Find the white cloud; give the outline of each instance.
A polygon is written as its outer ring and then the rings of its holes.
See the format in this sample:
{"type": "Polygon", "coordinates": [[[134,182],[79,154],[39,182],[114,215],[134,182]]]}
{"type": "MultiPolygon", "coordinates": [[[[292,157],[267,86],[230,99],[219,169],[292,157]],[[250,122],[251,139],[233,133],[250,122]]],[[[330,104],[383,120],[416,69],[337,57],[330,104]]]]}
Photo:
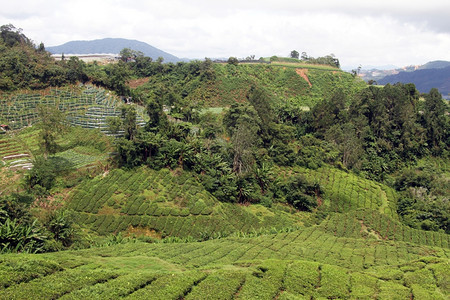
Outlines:
{"type": "Polygon", "coordinates": [[[253,54],[257,56],[288,55],[291,50],[306,51],[309,55],[318,56],[334,53],[341,61],[341,65],[376,65],[393,64],[397,65],[418,64],[437,59],[450,60],[450,19],[446,15],[450,9],[450,3],[439,0],[417,1],[337,1],[333,0],[317,1],[280,0],[240,1],[235,0],[221,1],[191,0],[139,1],[56,0],[52,1],[11,1],[2,5],[0,24],[11,23],[24,30],[25,34],[38,43],[42,41],[48,46],[61,44],[71,40],[87,40],[106,37],[120,37],[140,40],[180,57],[200,58],[209,57],[247,56],[253,54]]]}

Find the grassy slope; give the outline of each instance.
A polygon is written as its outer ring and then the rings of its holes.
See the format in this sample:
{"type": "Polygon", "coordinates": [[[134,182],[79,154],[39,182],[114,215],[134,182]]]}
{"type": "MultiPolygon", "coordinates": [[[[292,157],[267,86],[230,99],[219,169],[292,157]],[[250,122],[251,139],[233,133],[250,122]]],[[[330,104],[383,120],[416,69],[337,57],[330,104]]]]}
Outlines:
{"type": "Polygon", "coordinates": [[[281,103],[287,101],[303,107],[312,107],[318,102],[334,93],[335,89],[340,89],[350,96],[367,85],[361,80],[353,78],[351,74],[342,71],[336,68],[326,66],[277,62],[272,64],[240,64],[236,66],[228,64],[213,64],[215,76],[213,80],[200,81],[198,77],[193,77],[174,79],[170,76],[157,76],[151,77],[149,82],[137,88],[142,91],[150,91],[162,84],[168,89],[172,89],[180,95],[189,90],[186,102],[201,103],[206,107],[220,107],[227,106],[235,102],[245,102],[249,90],[252,85],[266,89],[276,103],[281,103]]]}
{"type": "Polygon", "coordinates": [[[354,94],[358,90],[366,85],[362,82],[357,81],[349,74],[333,68],[320,68],[320,66],[284,63],[277,63],[279,64],[269,65],[264,64],[256,65],[252,64],[248,65],[244,64],[236,66],[215,64],[216,79],[212,85],[201,87],[203,91],[209,92],[210,99],[206,100],[210,103],[218,105],[230,104],[236,101],[245,101],[245,97],[249,89],[252,84],[263,87],[269,91],[276,101],[290,101],[302,106],[312,107],[319,101],[333,93],[335,89],[340,88],[350,95],[354,94]],[[303,71],[312,86],[299,74],[303,71]]]}

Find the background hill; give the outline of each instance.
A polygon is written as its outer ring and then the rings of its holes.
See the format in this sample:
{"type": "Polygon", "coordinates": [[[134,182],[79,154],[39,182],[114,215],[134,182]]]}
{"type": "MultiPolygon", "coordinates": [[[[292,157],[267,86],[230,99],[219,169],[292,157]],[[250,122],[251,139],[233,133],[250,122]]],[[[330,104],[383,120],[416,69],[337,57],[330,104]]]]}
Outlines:
{"type": "Polygon", "coordinates": [[[415,71],[411,72],[401,72],[395,75],[390,75],[378,80],[378,83],[383,85],[389,83],[393,84],[398,82],[405,83],[414,83],[416,87],[420,92],[425,93],[429,92],[432,88],[436,88],[444,95],[448,95],[450,92],[450,66],[442,68],[433,68],[419,69],[415,71]]]}
{"type": "Polygon", "coordinates": [[[118,38],[106,38],[104,39],[100,39],[89,41],[71,41],[59,46],[47,47],[46,50],[53,54],[94,54],[101,54],[105,53],[110,54],[118,54],[122,49],[127,48],[143,52],[145,56],[150,57],[155,60],[159,57],[163,57],[165,62],[177,62],[181,60],[173,55],[156,48],[146,43],[140,41],[118,38]]]}
{"type": "Polygon", "coordinates": [[[419,67],[419,69],[438,69],[450,67],[450,62],[448,61],[436,60],[438,61],[432,61],[425,64],[419,67]]]}

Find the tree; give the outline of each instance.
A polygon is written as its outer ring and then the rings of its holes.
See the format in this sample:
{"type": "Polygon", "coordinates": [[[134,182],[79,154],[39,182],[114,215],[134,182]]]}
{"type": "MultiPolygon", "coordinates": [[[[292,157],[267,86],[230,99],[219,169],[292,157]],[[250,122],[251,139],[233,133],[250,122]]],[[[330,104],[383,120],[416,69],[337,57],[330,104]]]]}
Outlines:
{"type": "Polygon", "coordinates": [[[132,167],[138,166],[142,164],[142,157],[140,152],[135,142],[131,140],[124,138],[116,139],[115,144],[118,154],[118,159],[121,166],[132,167]]]}
{"type": "Polygon", "coordinates": [[[137,61],[135,60],[139,57],[143,57],[144,55],[144,53],[140,51],[137,51],[129,48],[125,48],[121,50],[119,54],[120,60],[124,62],[137,61]]]}
{"type": "Polygon", "coordinates": [[[49,106],[39,105],[37,108],[38,112],[38,116],[40,121],[38,125],[40,129],[40,141],[41,147],[43,151],[44,157],[47,158],[49,154],[53,154],[56,153],[58,147],[56,143],[56,140],[59,134],[66,130],[65,117],[63,113],[55,106],[49,106]]]}
{"type": "Polygon", "coordinates": [[[119,117],[115,117],[109,116],[106,118],[106,122],[108,126],[109,132],[113,134],[118,134],[119,132],[123,127],[123,123],[121,118],[119,117]]]}
{"type": "Polygon", "coordinates": [[[136,109],[133,105],[126,105],[121,107],[121,113],[123,128],[125,132],[125,138],[129,140],[134,140],[135,137],[137,133],[137,129],[136,116],[137,116],[136,109]]]}
{"type": "Polygon", "coordinates": [[[47,229],[53,234],[53,238],[58,242],[59,242],[65,247],[69,247],[73,243],[75,239],[74,218],[70,211],[66,210],[57,210],[49,215],[46,225],[47,229]]]}
{"type": "Polygon", "coordinates": [[[42,41],[39,45],[38,49],[36,49],[40,52],[45,52],[46,50],[45,51],[45,46],[43,42],[42,41]]]}
{"type": "Polygon", "coordinates": [[[318,103],[311,111],[314,119],[313,124],[315,128],[317,134],[324,134],[328,128],[339,122],[345,122],[347,113],[346,108],[346,96],[343,91],[339,88],[330,98],[318,103]]]}
{"type": "Polygon", "coordinates": [[[55,165],[52,161],[41,156],[37,156],[33,161],[33,168],[26,173],[25,179],[26,189],[37,196],[42,196],[46,195],[48,191],[52,188],[55,182],[57,171],[55,165]]]}
{"type": "Polygon", "coordinates": [[[227,62],[228,64],[237,66],[239,64],[239,60],[235,57],[229,57],[228,61],[227,62]]]}
{"type": "Polygon", "coordinates": [[[328,141],[333,143],[340,150],[342,158],[342,163],[345,168],[353,167],[360,159],[363,153],[362,142],[357,136],[356,131],[352,123],[348,122],[343,124],[342,123],[338,123],[329,128],[325,134],[325,139],[328,141]]]}
{"type": "Polygon", "coordinates": [[[427,137],[429,145],[431,146],[434,153],[437,153],[441,151],[445,148],[445,143],[448,142],[449,128],[449,122],[448,116],[445,115],[445,104],[442,98],[442,96],[436,88],[433,88],[425,98],[425,104],[423,117],[427,133],[427,137]]]}
{"type": "Polygon", "coordinates": [[[201,64],[200,62],[200,67],[199,67],[201,79],[206,81],[213,80],[217,77],[216,76],[213,66],[213,63],[211,59],[207,58],[205,58],[205,59],[201,64]]]}
{"type": "Polygon", "coordinates": [[[362,66],[360,64],[357,69],[352,69],[351,72],[352,76],[356,78],[358,76],[359,76],[362,66]]]}
{"type": "Polygon", "coordinates": [[[251,106],[247,104],[233,104],[224,117],[223,122],[229,134],[230,134],[233,147],[233,171],[237,174],[247,173],[251,168],[254,162],[254,152],[253,150],[261,144],[261,139],[258,134],[261,128],[260,126],[261,121],[256,110],[251,106]]]}
{"type": "Polygon", "coordinates": [[[295,50],[292,50],[290,54],[291,59],[292,58],[299,59],[299,52],[295,50]]]}
{"type": "Polygon", "coordinates": [[[87,76],[85,71],[86,67],[85,63],[77,57],[76,56],[72,56],[66,63],[65,65],[68,69],[67,74],[68,79],[71,83],[75,83],[78,81],[83,83],[89,80],[88,76],[87,76]]]}
{"type": "Polygon", "coordinates": [[[302,52],[301,57],[302,61],[303,59],[304,61],[309,59],[309,58],[306,52],[302,52]]]}
{"type": "Polygon", "coordinates": [[[17,29],[11,24],[7,24],[9,25],[2,25],[0,28],[0,36],[3,41],[7,46],[12,47],[18,44],[25,44],[30,46],[34,45],[33,44],[30,39],[29,39],[22,33],[22,29],[17,29]]]}
{"type": "Polygon", "coordinates": [[[111,64],[107,65],[105,70],[106,72],[106,85],[120,95],[125,95],[123,96],[129,95],[130,89],[126,83],[129,78],[131,74],[129,69],[125,63],[121,61],[117,62],[119,63],[111,64]]]}
{"type": "Polygon", "coordinates": [[[286,195],[287,202],[296,208],[303,211],[311,211],[317,206],[319,201],[315,199],[317,199],[321,196],[323,192],[321,187],[318,183],[314,182],[310,182],[305,176],[300,174],[295,175],[290,177],[289,181],[282,187],[286,195]]]}
{"type": "Polygon", "coordinates": [[[147,113],[149,117],[149,120],[146,125],[146,130],[149,131],[155,132],[160,130],[162,125],[167,125],[167,117],[163,110],[163,106],[162,101],[158,98],[150,96],[146,101],[146,107],[147,113]]]}

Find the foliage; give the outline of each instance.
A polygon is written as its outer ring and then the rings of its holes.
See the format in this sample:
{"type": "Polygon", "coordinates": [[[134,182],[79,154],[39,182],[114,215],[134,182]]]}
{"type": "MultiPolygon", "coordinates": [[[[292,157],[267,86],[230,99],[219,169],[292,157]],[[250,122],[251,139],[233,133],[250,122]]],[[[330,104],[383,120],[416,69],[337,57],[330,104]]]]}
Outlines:
{"type": "Polygon", "coordinates": [[[22,195],[12,195],[0,198],[0,211],[1,215],[0,222],[0,253],[16,252],[40,252],[44,250],[44,245],[46,238],[42,228],[36,219],[32,218],[27,208],[29,204],[23,203],[25,197],[22,195]]]}
{"type": "Polygon", "coordinates": [[[46,107],[42,106],[38,106],[38,118],[40,119],[40,123],[38,125],[40,132],[41,145],[44,157],[47,158],[48,154],[53,154],[57,152],[57,146],[56,141],[58,134],[62,133],[65,129],[64,119],[64,115],[55,107],[47,106],[46,107]]]}
{"type": "Polygon", "coordinates": [[[0,61],[1,71],[0,90],[5,91],[11,91],[24,88],[37,89],[42,89],[51,86],[59,86],[70,83],[75,83],[78,81],[85,82],[88,78],[85,72],[85,64],[76,58],[71,58],[67,63],[64,61],[56,62],[45,49],[43,44],[36,48],[32,41],[23,34],[21,29],[16,29],[12,24],[1,26],[0,52],[2,58],[0,61]]]}
{"type": "Polygon", "coordinates": [[[290,57],[293,58],[299,59],[299,52],[295,50],[292,50],[290,54],[290,57]]]}
{"type": "Polygon", "coordinates": [[[33,161],[33,168],[26,173],[25,180],[25,184],[28,191],[33,192],[38,196],[42,196],[46,194],[54,185],[57,174],[57,170],[51,160],[47,159],[42,156],[37,156],[33,161]]]}
{"type": "MultiPolygon", "coordinates": [[[[416,166],[403,169],[395,178],[395,188],[402,193],[398,201],[397,210],[398,213],[406,224],[414,228],[420,228],[426,230],[432,230],[436,231],[441,230],[450,233],[450,221],[448,196],[446,192],[449,190],[448,179],[448,173],[433,167],[433,163],[433,159],[427,159],[425,167],[416,166]]],[[[436,161],[440,160],[434,159],[436,161]]]]}
{"type": "Polygon", "coordinates": [[[227,61],[228,64],[236,66],[239,64],[239,60],[235,57],[229,57],[229,59],[227,61]]]}
{"type": "Polygon", "coordinates": [[[310,132],[319,138],[333,144],[339,152],[342,166],[363,172],[366,176],[380,180],[386,179],[386,173],[392,173],[410,162],[427,154],[432,148],[434,153],[446,153],[447,147],[444,141],[448,138],[444,135],[437,134],[439,141],[432,142],[429,137],[430,148],[427,143],[427,131],[446,132],[446,118],[442,117],[444,105],[441,98],[435,103],[441,103],[439,117],[441,121],[430,127],[423,121],[422,113],[418,110],[420,104],[417,92],[413,84],[397,84],[393,86],[387,84],[383,89],[371,86],[361,92],[349,102],[344,92],[338,91],[328,100],[323,101],[308,112],[309,116],[304,118],[310,122],[305,126],[301,119],[289,119],[295,126],[302,127],[301,131],[310,132]]]}
{"type": "Polygon", "coordinates": [[[66,210],[58,210],[51,213],[49,216],[45,226],[51,233],[56,241],[62,243],[63,247],[67,247],[71,246],[75,239],[75,233],[73,215],[70,211],[66,210]]]}
{"type": "Polygon", "coordinates": [[[37,220],[27,224],[22,223],[17,219],[12,219],[8,218],[0,224],[0,248],[1,253],[15,252],[13,253],[22,252],[30,252],[32,253],[44,251],[44,244],[46,237],[41,231],[42,231],[41,227],[37,224],[37,220]]]}
{"type": "Polygon", "coordinates": [[[288,203],[289,203],[299,210],[310,211],[317,206],[317,198],[321,196],[322,192],[320,185],[317,183],[308,182],[307,178],[301,175],[297,175],[292,177],[291,177],[287,183],[283,188],[286,194],[286,199],[288,203]]]}

